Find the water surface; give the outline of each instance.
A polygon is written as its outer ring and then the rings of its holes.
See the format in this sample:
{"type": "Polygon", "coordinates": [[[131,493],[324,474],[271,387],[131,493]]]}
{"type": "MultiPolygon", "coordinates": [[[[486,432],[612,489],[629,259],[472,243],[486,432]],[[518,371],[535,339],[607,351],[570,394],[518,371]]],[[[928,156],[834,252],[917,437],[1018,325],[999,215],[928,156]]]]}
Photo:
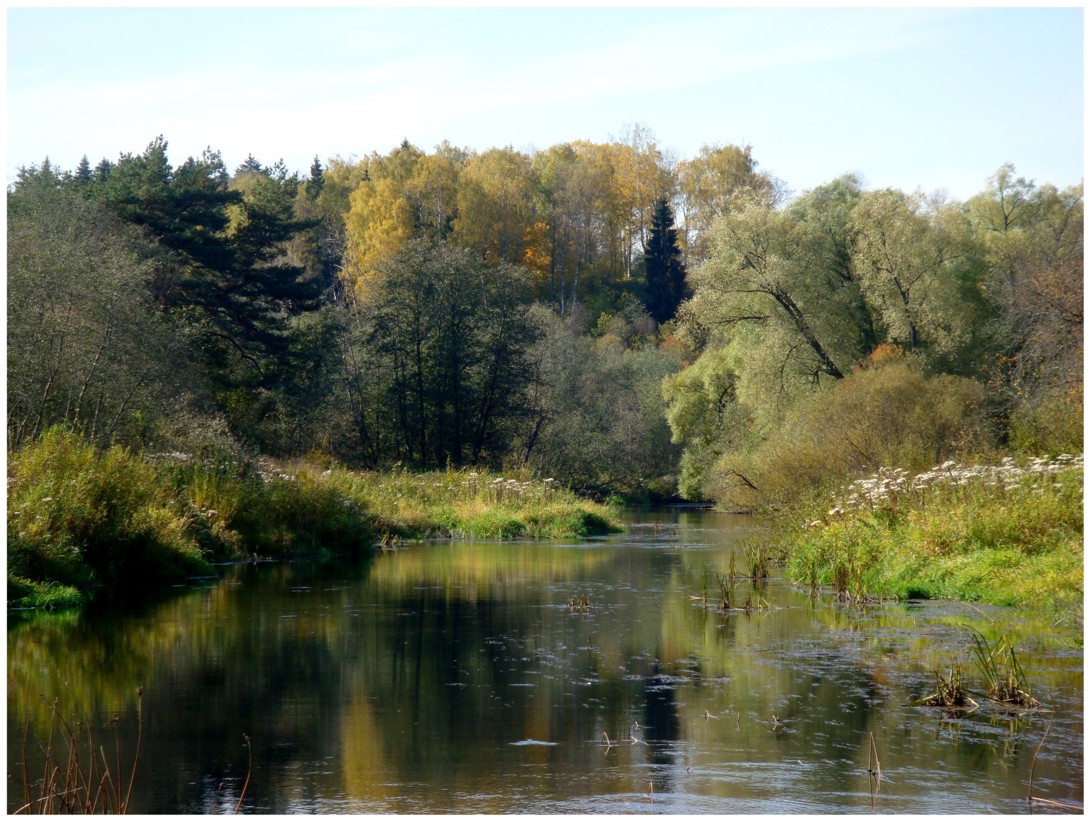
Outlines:
{"type": "Polygon", "coordinates": [[[774,566],[768,583],[735,582],[731,604],[752,608],[719,613],[716,575],[746,568],[746,545],[758,544],[763,533],[757,520],[698,511],[638,512],[627,534],[576,543],[420,542],[352,564],[239,566],[142,612],[45,617],[10,627],[8,637],[8,810],[20,805],[24,729],[30,719],[31,740],[44,734],[40,693],[98,729],[97,738],[128,762],[134,749],[139,686],[143,731],[132,812],[203,813],[234,810],[247,772],[249,736],[254,765],[241,809],[261,813],[1025,813],[1059,809],[1026,801],[1031,765],[1035,795],[1081,807],[1083,776],[1082,652],[1066,628],[1015,613],[949,603],[889,603],[853,607],[785,585],[774,566]],[[1051,711],[1011,714],[986,705],[970,715],[910,706],[933,689],[936,671],[960,660],[970,687],[982,683],[969,655],[972,628],[990,638],[1012,636],[1037,698],[1051,711]]]}

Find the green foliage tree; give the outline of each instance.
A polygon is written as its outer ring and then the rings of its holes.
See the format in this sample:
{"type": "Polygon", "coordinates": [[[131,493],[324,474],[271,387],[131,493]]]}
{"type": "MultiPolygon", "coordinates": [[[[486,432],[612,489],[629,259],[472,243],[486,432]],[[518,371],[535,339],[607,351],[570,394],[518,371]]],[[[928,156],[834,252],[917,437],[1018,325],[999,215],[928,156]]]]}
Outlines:
{"type": "Polygon", "coordinates": [[[563,318],[544,305],[534,307],[533,318],[541,333],[529,359],[534,377],[528,393],[530,410],[523,436],[524,461],[538,471],[580,491],[600,494],[617,491],[637,496],[668,496],[674,493],[678,449],[671,441],[658,389],[663,380],[679,368],[677,356],[650,343],[627,348],[617,335],[608,333],[596,338],[581,333],[572,317],[563,318]]]}
{"type": "Polygon", "coordinates": [[[949,367],[953,367],[959,353],[972,347],[974,321],[981,319],[970,296],[975,274],[973,249],[963,220],[943,219],[947,214],[930,210],[920,196],[907,196],[897,191],[886,190],[865,193],[852,212],[850,223],[854,231],[852,263],[864,297],[880,327],[881,340],[903,347],[910,353],[941,360],[949,367]]]}
{"type": "Polygon", "coordinates": [[[62,422],[101,443],[139,440],[156,421],[179,409],[189,370],[178,338],[160,313],[154,312],[148,288],[152,250],[139,230],[120,221],[99,203],[84,198],[76,188],[65,185],[49,166],[25,172],[8,197],[7,264],[8,442],[16,447],[51,426],[62,422]]]}
{"type": "Polygon", "coordinates": [[[522,412],[523,390],[529,375],[524,352],[534,336],[524,317],[530,289],[525,270],[507,264],[488,265],[468,250],[426,240],[415,240],[397,255],[384,262],[371,299],[357,307],[360,346],[345,351],[352,358],[346,371],[355,416],[353,424],[361,451],[375,459],[402,460],[428,467],[498,462],[506,451],[512,426],[522,412]],[[373,403],[381,409],[376,420],[368,411],[373,403]]]}
{"type": "MultiPolygon", "coordinates": [[[[219,154],[208,150],[199,158],[189,158],[175,169],[167,159],[167,142],[159,137],[140,155],[123,155],[106,179],[97,181],[88,191],[123,219],[143,228],[157,242],[151,286],[156,303],[178,324],[181,333],[200,356],[208,375],[217,388],[216,401],[235,421],[262,417],[266,402],[257,395],[280,388],[294,366],[298,351],[292,332],[292,320],[318,307],[319,286],[285,256],[289,241],[305,226],[293,219],[291,210],[298,180],[289,176],[281,163],[252,178],[248,193],[233,189],[219,154]]],[[[255,433],[244,424],[238,433],[255,433]]]]}

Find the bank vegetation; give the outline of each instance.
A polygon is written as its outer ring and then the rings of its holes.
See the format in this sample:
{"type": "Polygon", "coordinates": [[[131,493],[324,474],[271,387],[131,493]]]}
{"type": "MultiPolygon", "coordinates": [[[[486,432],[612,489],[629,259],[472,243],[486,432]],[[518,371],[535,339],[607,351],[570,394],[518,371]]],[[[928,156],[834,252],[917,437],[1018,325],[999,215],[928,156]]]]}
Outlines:
{"type": "MultiPolygon", "coordinates": [[[[646,501],[680,498],[781,515],[833,508],[826,496],[858,480],[898,468],[916,477],[949,461],[973,467],[1082,453],[1083,188],[1037,184],[1005,164],[966,202],[916,191],[872,190],[851,174],[799,193],[761,168],[750,146],[710,145],[681,160],[638,126],[606,143],[575,141],[535,151],[462,149],[443,142],[428,153],[406,141],[387,153],[314,162],[306,175],[250,157],[232,171],[215,150],[174,164],[162,136],[141,152],[65,170],[48,161],[22,168],[8,192],[8,318],[9,600],[33,602],[41,584],[76,590],[123,588],[134,574],[129,556],[153,555],[164,575],[207,572],[208,563],[245,555],[275,555],[414,534],[556,535],[600,527],[605,514],[570,498],[546,515],[559,494],[646,501]],[[510,512],[537,493],[533,515],[510,512]],[[274,463],[288,479],[265,476],[274,463]]],[[[803,577],[825,580],[816,542],[803,540],[793,563],[803,577]]],[[[874,581],[874,590],[947,596],[942,586],[874,581]]],[[[1012,502],[982,490],[976,508],[948,508],[975,519],[1012,502]]],[[[1072,557],[1081,537],[1068,510],[1055,528],[1072,557]]],[[[833,542],[866,540],[839,534],[857,514],[828,525],[833,542]]],[[[907,505],[888,518],[907,527],[907,505]]],[[[1001,537],[997,548],[1032,554],[1001,537]]]]}

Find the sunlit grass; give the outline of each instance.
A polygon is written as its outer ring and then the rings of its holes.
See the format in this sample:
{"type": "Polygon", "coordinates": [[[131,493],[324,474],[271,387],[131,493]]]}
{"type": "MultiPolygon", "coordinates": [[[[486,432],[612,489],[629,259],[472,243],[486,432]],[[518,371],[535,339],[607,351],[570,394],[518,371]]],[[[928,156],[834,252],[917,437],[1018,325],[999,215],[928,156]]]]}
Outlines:
{"type": "Polygon", "coordinates": [[[332,469],[324,475],[362,508],[372,511],[381,527],[402,537],[509,538],[557,538],[600,534],[621,529],[609,507],[583,499],[560,487],[551,479],[537,480],[523,476],[500,476],[477,470],[454,470],[417,473],[398,471],[387,473],[366,473],[332,469]]]}
{"type": "Polygon", "coordinates": [[[54,609],[77,606],[98,595],[125,597],[127,589],[211,573],[211,564],[242,559],[326,555],[365,550],[393,538],[556,538],[588,536],[620,529],[610,508],[579,498],[550,480],[539,481],[526,476],[499,476],[474,470],[362,472],[304,462],[277,464],[262,460],[255,465],[207,464],[187,454],[138,455],[118,447],[100,452],[70,432],[56,429],[9,457],[8,502],[8,602],[20,607],[54,609]]]}
{"type": "Polygon", "coordinates": [[[1083,576],[1083,469],[1081,456],[1063,456],[1056,459],[1037,458],[1018,465],[1011,459],[998,466],[962,466],[948,463],[914,477],[902,471],[886,471],[848,486],[818,515],[812,514],[804,527],[787,537],[790,548],[789,573],[797,583],[832,586],[838,593],[850,597],[878,596],[956,599],[1004,605],[1032,605],[1081,615],[1083,576]]]}

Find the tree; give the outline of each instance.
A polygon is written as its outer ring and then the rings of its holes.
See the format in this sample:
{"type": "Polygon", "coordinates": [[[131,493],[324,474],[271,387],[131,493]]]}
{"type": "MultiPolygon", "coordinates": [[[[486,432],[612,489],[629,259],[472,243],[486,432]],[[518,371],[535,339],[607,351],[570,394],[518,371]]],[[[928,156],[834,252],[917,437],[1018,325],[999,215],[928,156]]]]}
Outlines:
{"type": "Polygon", "coordinates": [[[305,193],[308,200],[312,202],[316,201],[322,192],[324,181],[323,168],[321,163],[319,157],[315,155],[305,187],[305,193]]]}
{"type": "Polygon", "coordinates": [[[993,390],[1004,397],[1013,437],[1038,451],[1081,446],[1083,355],[1083,190],[1081,185],[1062,190],[1016,177],[1014,166],[1007,164],[998,170],[983,193],[970,200],[966,209],[975,240],[983,250],[985,269],[981,287],[995,311],[992,325],[998,344],[990,382],[993,390]]]}
{"type": "Polygon", "coordinates": [[[540,255],[547,260],[548,276],[546,290],[561,315],[570,315],[580,296],[580,284],[603,270],[609,244],[608,217],[610,210],[608,202],[611,168],[604,153],[588,142],[555,146],[535,158],[538,210],[546,226],[540,255]]]}
{"type": "Polygon", "coordinates": [[[610,215],[611,263],[623,279],[631,278],[636,256],[647,248],[654,214],[659,199],[670,196],[675,183],[665,158],[656,145],[653,133],[644,126],[637,124],[627,128],[621,138],[597,149],[605,155],[610,167],[608,203],[612,206],[610,215]]]}
{"type": "Polygon", "coordinates": [[[522,434],[524,461],[537,471],[584,492],[604,493],[618,491],[639,495],[673,493],[678,449],[671,441],[658,389],[664,378],[678,370],[678,358],[652,344],[627,349],[618,337],[608,333],[596,339],[579,333],[577,324],[540,304],[531,312],[534,323],[541,330],[528,358],[534,378],[528,387],[528,410],[522,434]]]}
{"type": "Polygon", "coordinates": [[[92,170],[87,155],[84,154],[79,163],[73,178],[78,184],[85,184],[91,182],[93,175],[92,170]]]}
{"type": "Polygon", "coordinates": [[[147,287],[151,249],[141,232],[117,219],[100,204],[81,195],[78,187],[60,187],[51,168],[23,175],[8,197],[7,349],[8,353],[8,445],[16,446],[54,424],[66,423],[100,443],[138,439],[146,428],[180,410],[182,389],[194,387],[180,341],[162,315],[154,311],[147,287]]]}
{"type": "Polygon", "coordinates": [[[413,210],[414,236],[437,240],[445,240],[451,232],[458,213],[458,198],[461,173],[467,162],[467,152],[444,143],[436,147],[435,153],[423,157],[417,162],[412,177],[405,182],[405,196],[413,210]]]}
{"type": "Polygon", "coordinates": [[[660,324],[673,318],[680,304],[687,297],[686,272],[683,264],[672,211],[666,199],[661,197],[657,202],[651,225],[651,230],[644,258],[646,281],[646,305],[651,317],[660,324]]]}
{"type": "Polygon", "coordinates": [[[817,384],[821,378],[841,379],[859,354],[859,332],[834,277],[827,268],[813,227],[786,212],[774,211],[760,198],[750,198],[717,223],[710,258],[696,270],[694,314],[698,322],[717,329],[721,340],[748,348],[751,355],[745,369],[754,378],[761,372],[763,388],[790,394],[802,386],[817,384]]]}
{"type": "Polygon", "coordinates": [[[778,200],[778,186],[774,180],[757,171],[758,163],[753,157],[751,146],[718,145],[704,145],[695,158],[680,163],[678,168],[679,210],[683,225],[680,238],[686,265],[691,267],[703,260],[708,250],[708,238],[715,221],[729,213],[736,200],[748,195],[756,195],[773,204],[778,200]]]}
{"type": "Polygon", "coordinates": [[[351,208],[345,218],[346,242],[344,276],[355,301],[366,301],[374,291],[382,264],[402,251],[412,238],[412,210],[393,178],[383,178],[378,180],[364,179],[350,197],[351,208]]]}
{"type": "Polygon", "coordinates": [[[457,217],[453,223],[452,241],[463,247],[472,249],[488,263],[505,262],[522,265],[525,258],[529,239],[534,221],[533,200],[534,184],[529,156],[508,148],[490,150],[470,158],[461,173],[457,199],[457,217]]]}
{"type": "Polygon", "coordinates": [[[349,388],[358,396],[356,426],[363,447],[390,460],[401,459],[427,467],[498,462],[507,451],[514,420],[521,416],[523,389],[529,376],[524,351],[535,335],[524,319],[529,284],[526,270],[505,264],[487,265],[469,250],[427,240],[413,240],[398,254],[382,262],[370,300],[357,306],[356,320],[363,330],[361,347],[347,352],[352,358],[349,388]],[[380,416],[374,419],[366,409],[378,407],[380,416]],[[361,371],[360,363],[366,363],[367,373],[361,371]]]}
{"type": "Polygon", "coordinates": [[[975,275],[975,259],[964,220],[957,220],[952,213],[932,208],[918,195],[909,196],[897,191],[885,190],[865,193],[852,212],[850,223],[854,232],[852,264],[865,299],[879,327],[880,341],[895,344],[912,354],[927,356],[935,367],[957,370],[963,353],[973,348],[975,320],[981,319],[972,298],[975,275]]]}
{"type": "Polygon", "coordinates": [[[106,179],[98,181],[87,190],[123,219],[144,228],[156,240],[151,287],[155,301],[176,323],[203,360],[208,375],[218,387],[218,402],[237,420],[235,410],[246,409],[243,414],[253,416],[251,404],[260,392],[275,389],[290,371],[296,352],[291,328],[295,318],[318,307],[319,287],[302,268],[289,262],[285,255],[290,239],[304,227],[290,216],[296,179],[289,178],[281,162],[253,181],[253,191],[248,194],[233,189],[219,154],[210,150],[173,168],[167,158],[167,142],[160,136],[139,156],[123,155],[106,179]]]}

